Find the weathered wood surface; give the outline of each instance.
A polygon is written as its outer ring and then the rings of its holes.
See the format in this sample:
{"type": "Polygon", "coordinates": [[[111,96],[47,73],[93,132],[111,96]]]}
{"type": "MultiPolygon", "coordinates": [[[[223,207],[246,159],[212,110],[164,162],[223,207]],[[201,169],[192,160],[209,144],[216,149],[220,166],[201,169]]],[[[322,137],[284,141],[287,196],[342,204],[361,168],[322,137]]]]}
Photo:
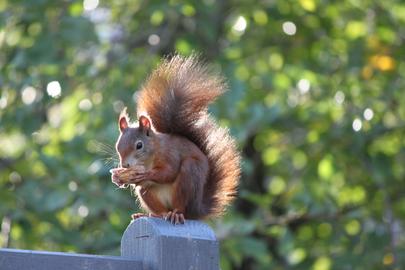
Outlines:
{"type": "Polygon", "coordinates": [[[176,269],[180,270],[184,269],[203,270],[219,269],[219,245],[214,233],[211,228],[202,222],[187,220],[185,224],[179,225],[174,225],[164,220],[156,218],[139,218],[130,224],[124,233],[121,242],[121,256],[125,258],[129,258],[143,261],[144,269],[176,269]]]}
{"type": "Polygon", "coordinates": [[[186,224],[174,225],[164,220],[156,218],[140,218],[130,223],[123,235],[121,242],[121,257],[77,254],[57,252],[35,251],[11,249],[0,249],[0,270],[76,270],[136,270],[140,269],[149,270],[167,270],[171,269],[180,270],[219,270],[219,263],[218,242],[212,230],[206,224],[196,221],[187,220],[186,224]]]}
{"type": "Polygon", "coordinates": [[[3,270],[73,270],[77,269],[84,270],[102,270],[106,269],[113,270],[135,270],[142,269],[142,262],[115,256],[106,256],[92,255],[76,254],[57,252],[35,251],[11,249],[0,249],[0,269],[3,270]]]}

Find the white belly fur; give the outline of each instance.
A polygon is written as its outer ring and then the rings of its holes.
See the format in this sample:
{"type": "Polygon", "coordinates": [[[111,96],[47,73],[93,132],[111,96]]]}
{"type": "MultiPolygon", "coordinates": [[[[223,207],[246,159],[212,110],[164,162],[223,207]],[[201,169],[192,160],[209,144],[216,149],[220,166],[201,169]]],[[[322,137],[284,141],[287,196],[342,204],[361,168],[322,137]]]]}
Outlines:
{"type": "MultiPolygon", "coordinates": [[[[154,182],[150,181],[146,181],[142,183],[142,187],[146,188],[146,192],[153,192],[155,195],[164,206],[168,209],[172,209],[172,188],[173,190],[172,184],[158,184],[154,182]]],[[[150,212],[151,212],[147,204],[143,201],[141,191],[141,186],[139,185],[135,187],[135,190],[138,196],[138,198],[143,208],[150,212]]]]}
{"type": "MultiPolygon", "coordinates": [[[[146,181],[141,184],[147,189],[147,192],[152,192],[157,196],[159,200],[166,208],[171,209],[172,207],[172,193],[173,185],[171,184],[158,184],[154,182],[150,181],[146,181]]],[[[137,194],[140,199],[142,198],[140,191],[141,186],[139,184],[135,189],[137,194]]]]}
{"type": "Polygon", "coordinates": [[[164,206],[169,209],[172,209],[172,184],[156,184],[152,187],[154,191],[154,192],[164,206]]]}

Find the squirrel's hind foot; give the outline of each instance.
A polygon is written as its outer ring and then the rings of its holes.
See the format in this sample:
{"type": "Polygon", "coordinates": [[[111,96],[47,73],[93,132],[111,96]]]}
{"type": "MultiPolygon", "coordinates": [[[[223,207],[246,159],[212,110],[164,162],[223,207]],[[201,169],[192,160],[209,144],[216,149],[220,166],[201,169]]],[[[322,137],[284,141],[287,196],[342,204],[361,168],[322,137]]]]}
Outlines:
{"type": "Polygon", "coordinates": [[[144,213],[135,213],[131,215],[131,217],[133,220],[137,219],[141,217],[148,217],[148,215],[144,213]]]}
{"type": "Polygon", "coordinates": [[[142,213],[135,213],[131,215],[131,218],[134,220],[141,217],[152,217],[163,218],[161,217],[163,216],[150,213],[148,214],[142,213]]]}

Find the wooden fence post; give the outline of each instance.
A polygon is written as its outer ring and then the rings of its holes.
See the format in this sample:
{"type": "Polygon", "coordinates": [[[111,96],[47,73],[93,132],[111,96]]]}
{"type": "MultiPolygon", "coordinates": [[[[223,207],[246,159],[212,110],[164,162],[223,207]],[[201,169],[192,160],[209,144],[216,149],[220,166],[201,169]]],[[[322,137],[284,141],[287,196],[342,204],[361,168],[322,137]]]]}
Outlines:
{"type": "Polygon", "coordinates": [[[121,255],[123,258],[137,260],[143,262],[143,269],[163,270],[164,269],[210,270],[219,270],[219,245],[214,233],[209,226],[199,221],[187,220],[185,224],[179,225],[174,225],[162,219],[156,218],[138,218],[130,223],[123,235],[121,242],[121,255]]]}
{"type": "Polygon", "coordinates": [[[94,255],[78,254],[58,252],[38,251],[11,249],[0,249],[0,270],[50,270],[54,269],[61,270],[142,270],[142,262],[123,258],[115,256],[106,256],[94,255]]]}

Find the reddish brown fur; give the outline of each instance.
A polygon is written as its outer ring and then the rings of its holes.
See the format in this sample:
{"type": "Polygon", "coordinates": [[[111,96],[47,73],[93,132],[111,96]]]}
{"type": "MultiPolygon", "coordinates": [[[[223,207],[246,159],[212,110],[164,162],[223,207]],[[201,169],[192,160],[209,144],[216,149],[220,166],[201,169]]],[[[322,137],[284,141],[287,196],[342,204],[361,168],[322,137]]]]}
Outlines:
{"type": "MultiPolygon", "coordinates": [[[[200,183],[201,179],[193,179],[195,174],[202,175],[196,178],[201,178],[204,173],[193,171],[193,161],[191,156],[186,163],[188,165],[181,169],[176,181],[183,183],[183,187],[176,188],[175,202],[181,206],[188,193],[192,192],[189,187],[198,186],[201,194],[197,193],[197,198],[202,200],[196,206],[190,207],[188,216],[199,218],[210,216],[216,216],[222,214],[225,208],[234,198],[240,174],[240,158],[234,140],[230,137],[228,129],[219,127],[207,112],[208,105],[225,92],[226,86],[222,78],[214,75],[205,65],[200,64],[195,56],[185,58],[177,55],[169,60],[165,60],[152,74],[144,85],[138,97],[137,104],[138,117],[147,114],[151,119],[154,127],[159,133],[182,135],[195,144],[208,157],[209,174],[205,183],[200,183]]],[[[173,147],[169,147],[166,152],[161,151],[162,155],[173,152],[173,147]]]]}
{"type": "Polygon", "coordinates": [[[136,191],[142,207],[152,214],[159,215],[164,215],[176,209],[179,213],[183,213],[186,218],[198,218],[202,216],[202,200],[203,192],[209,170],[208,162],[207,158],[195,144],[183,137],[150,131],[149,135],[145,136],[138,128],[129,127],[122,130],[116,147],[123,167],[128,167],[124,164],[130,164],[129,170],[123,171],[123,174],[118,177],[122,183],[136,184],[136,191]],[[129,160],[132,155],[137,155],[136,150],[134,148],[135,142],[141,140],[145,143],[145,155],[138,153],[136,160],[136,164],[129,160]],[[170,200],[159,192],[163,189],[170,188],[170,200]]]}
{"type": "Polygon", "coordinates": [[[150,213],[157,215],[162,215],[167,212],[167,209],[161,202],[154,192],[150,192],[147,188],[140,186],[139,185],[139,190],[136,191],[137,193],[142,207],[148,211],[150,213]]]}

